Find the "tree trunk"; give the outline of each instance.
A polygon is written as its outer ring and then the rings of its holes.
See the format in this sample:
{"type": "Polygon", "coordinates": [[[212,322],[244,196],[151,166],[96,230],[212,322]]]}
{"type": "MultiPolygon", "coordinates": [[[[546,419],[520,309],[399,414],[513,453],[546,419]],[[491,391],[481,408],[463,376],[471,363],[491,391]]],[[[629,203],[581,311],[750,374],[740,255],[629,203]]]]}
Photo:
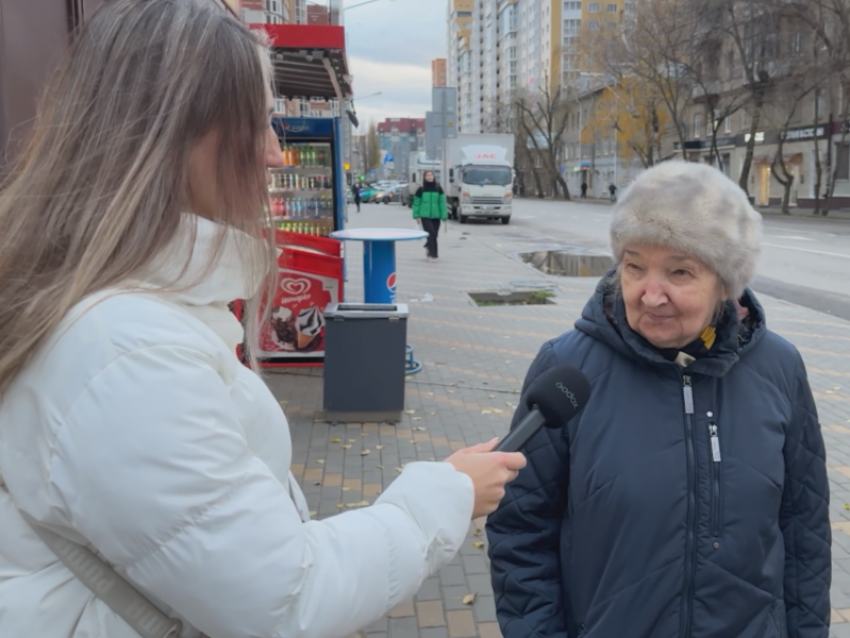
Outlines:
{"type": "Polygon", "coordinates": [[[745,157],[740,177],[739,184],[740,188],[749,195],[749,180],[754,154],[754,150],[756,142],[756,135],[759,129],[764,101],[764,88],[759,88],[755,95],[754,108],[750,129],[750,136],[747,144],[745,157]]]}
{"type": "Polygon", "coordinates": [[[793,175],[787,182],[783,183],[784,190],[782,202],[782,206],[781,211],[783,215],[790,215],[790,200],[792,188],[794,181],[793,175]]]}

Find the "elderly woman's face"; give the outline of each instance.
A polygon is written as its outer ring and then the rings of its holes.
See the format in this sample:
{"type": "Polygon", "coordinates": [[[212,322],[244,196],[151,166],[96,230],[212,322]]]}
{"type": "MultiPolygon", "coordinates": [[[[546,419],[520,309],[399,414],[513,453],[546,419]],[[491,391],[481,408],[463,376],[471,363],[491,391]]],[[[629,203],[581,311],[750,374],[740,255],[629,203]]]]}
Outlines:
{"type": "Polygon", "coordinates": [[[630,327],[658,348],[681,348],[695,340],[710,323],[718,305],[724,298],[721,282],[714,272],[697,259],[667,248],[641,245],[627,246],[622,260],[620,277],[627,318],[630,327]]]}

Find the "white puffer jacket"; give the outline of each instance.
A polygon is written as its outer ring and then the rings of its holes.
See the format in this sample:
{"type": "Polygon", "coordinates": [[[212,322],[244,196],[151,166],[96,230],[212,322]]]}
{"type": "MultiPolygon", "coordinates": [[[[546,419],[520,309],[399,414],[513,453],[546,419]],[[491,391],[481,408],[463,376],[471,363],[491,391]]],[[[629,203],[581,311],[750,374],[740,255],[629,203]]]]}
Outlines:
{"type": "MultiPolygon", "coordinates": [[[[226,304],[251,292],[236,252],[245,235],[230,232],[223,259],[212,274],[183,294],[133,292],[98,296],[81,303],[10,388],[0,408],[0,638],[137,638],[136,633],[69,573],[20,516],[16,506],[63,536],[88,544],[171,615],[186,621],[185,638],[206,634],[213,638],[340,638],[372,622],[415,593],[423,580],[454,557],[467,532],[474,504],[471,480],[443,462],[410,464],[372,506],[319,521],[308,521],[305,501],[290,472],[292,439],[282,409],[260,378],[238,362],[233,350],[243,333],[226,304]]],[[[200,219],[188,278],[203,267],[213,246],[217,225],[200,219]]],[[[142,283],[153,289],[179,274],[180,261],[168,258],[142,283]]]]}

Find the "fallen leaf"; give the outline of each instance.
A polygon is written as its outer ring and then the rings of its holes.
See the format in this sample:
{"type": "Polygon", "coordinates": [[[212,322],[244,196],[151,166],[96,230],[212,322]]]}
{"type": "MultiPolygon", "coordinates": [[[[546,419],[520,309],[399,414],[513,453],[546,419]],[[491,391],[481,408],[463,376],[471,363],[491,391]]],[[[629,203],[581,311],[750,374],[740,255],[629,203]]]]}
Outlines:
{"type": "Polygon", "coordinates": [[[316,486],[320,486],[323,484],[320,482],[315,482],[314,485],[316,486]]]}
{"type": "Polygon", "coordinates": [[[366,432],[361,432],[360,435],[362,437],[367,437],[368,435],[368,433],[366,432]]]}
{"type": "Polygon", "coordinates": [[[399,466],[401,467],[396,467],[396,472],[401,473],[403,471],[403,467],[399,466]]]}
{"type": "Polygon", "coordinates": [[[321,459],[314,461],[319,464],[324,464],[325,462],[325,460],[321,459]]]}
{"type": "Polygon", "coordinates": [[[493,413],[489,410],[482,410],[481,414],[484,415],[488,415],[493,413]]]}
{"type": "Polygon", "coordinates": [[[432,416],[434,416],[438,413],[436,412],[431,412],[429,414],[432,416]]]}
{"type": "Polygon", "coordinates": [[[343,503],[339,503],[335,506],[339,509],[343,509],[345,506],[345,504],[343,503]]]}
{"type": "Polygon", "coordinates": [[[353,439],[348,439],[348,443],[353,443],[357,440],[353,439]]]}
{"type": "Polygon", "coordinates": [[[418,426],[413,428],[414,431],[426,431],[426,428],[421,426],[418,426]]]}
{"type": "Polygon", "coordinates": [[[497,414],[501,414],[504,413],[504,410],[497,408],[493,408],[493,412],[497,414]]]}
{"type": "Polygon", "coordinates": [[[476,528],[473,534],[475,537],[479,537],[482,536],[483,532],[483,530],[476,528]]]}
{"type": "Polygon", "coordinates": [[[493,399],[497,397],[494,395],[488,395],[489,400],[490,399],[493,399]]]}
{"type": "Polygon", "coordinates": [[[475,602],[476,598],[477,595],[475,593],[471,593],[466,595],[462,598],[462,603],[466,605],[471,605],[475,602]]]}
{"type": "Polygon", "coordinates": [[[352,446],[352,444],[343,444],[341,447],[344,449],[350,449],[352,446]]]}
{"type": "Polygon", "coordinates": [[[383,465],[379,465],[378,468],[379,469],[384,469],[384,466],[383,465]]]}
{"type": "Polygon", "coordinates": [[[280,405],[286,405],[290,402],[287,400],[281,400],[283,401],[279,401],[280,405]]]}
{"type": "Polygon", "coordinates": [[[474,541],[473,543],[473,547],[477,549],[481,549],[484,548],[484,542],[479,540],[480,541],[474,541]]]}
{"type": "Polygon", "coordinates": [[[343,487],[342,490],[344,492],[350,491],[351,488],[349,487],[343,487]]]}
{"type": "Polygon", "coordinates": [[[421,421],[422,419],[422,417],[412,417],[411,421],[421,421]]]}
{"type": "Polygon", "coordinates": [[[359,502],[350,504],[346,504],[345,506],[349,508],[356,508],[365,507],[371,504],[368,501],[364,500],[359,502]]]}
{"type": "Polygon", "coordinates": [[[377,450],[381,450],[385,447],[382,445],[377,445],[375,446],[377,450]]]}
{"type": "Polygon", "coordinates": [[[368,449],[365,449],[360,452],[361,457],[362,456],[365,456],[370,454],[372,452],[368,449]]]}
{"type": "Polygon", "coordinates": [[[411,415],[415,414],[416,411],[414,409],[410,409],[405,411],[406,414],[411,415]]]}
{"type": "Polygon", "coordinates": [[[456,392],[453,390],[448,390],[449,395],[450,394],[454,394],[456,392]]]}
{"type": "Polygon", "coordinates": [[[845,510],[850,510],[850,504],[845,503],[844,506],[845,510]]]}
{"type": "Polygon", "coordinates": [[[317,512],[315,511],[310,511],[308,512],[309,516],[313,517],[317,515],[317,512]]]}
{"type": "Polygon", "coordinates": [[[332,443],[341,443],[341,439],[339,438],[334,438],[329,441],[332,443]]]}

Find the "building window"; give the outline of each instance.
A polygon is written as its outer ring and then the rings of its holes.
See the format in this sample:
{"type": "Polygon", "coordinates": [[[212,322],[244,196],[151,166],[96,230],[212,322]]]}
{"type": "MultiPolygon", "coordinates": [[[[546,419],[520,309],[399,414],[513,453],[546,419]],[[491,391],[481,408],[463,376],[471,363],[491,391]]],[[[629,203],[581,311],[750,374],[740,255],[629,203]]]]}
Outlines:
{"type": "Polygon", "coordinates": [[[702,114],[695,114],[693,122],[693,135],[696,140],[700,138],[703,126],[703,121],[702,114]]]}
{"type": "Polygon", "coordinates": [[[724,121],[724,131],[727,135],[728,134],[732,132],[732,124],[731,117],[726,117],[724,121]]]}
{"type": "Polygon", "coordinates": [[[618,13],[620,7],[616,4],[610,3],[608,4],[607,5],[607,12],[610,13],[618,13]]]}
{"type": "Polygon", "coordinates": [[[600,12],[600,3],[596,2],[591,2],[588,6],[588,12],[591,13],[596,13],[600,12]]]}
{"type": "Polygon", "coordinates": [[[600,26],[599,22],[594,20],[590,20],[592,21],[588,21],[588,29],[591,30],[599,30],[600,26]]]}

